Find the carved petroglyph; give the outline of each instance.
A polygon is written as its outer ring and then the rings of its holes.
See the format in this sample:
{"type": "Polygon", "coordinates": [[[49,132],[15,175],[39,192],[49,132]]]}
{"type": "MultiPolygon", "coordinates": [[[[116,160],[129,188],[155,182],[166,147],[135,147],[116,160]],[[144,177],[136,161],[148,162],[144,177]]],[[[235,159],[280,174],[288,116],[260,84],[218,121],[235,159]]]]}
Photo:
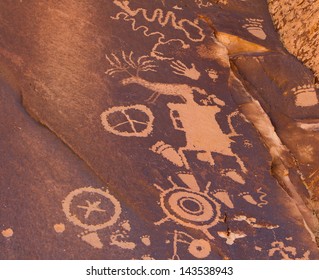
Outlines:
{"type": "Polygon", "coordinates": [[[145,246],[150,246],[151,244],[151,240],[149,235],[145,235],[140,238],[142,242],[145,246]]]}
{"type": "Polygon", "coordinates": [[[248,217],[244,215],[238,215],[233,218],[234,221],[243,221],[245,222],[254,228],[263,228],[271,230],[274,229],[279,228],[279,226],[277,225],[272,225],[264,223],[257,223],[257,222],[256,218],[250,217],[248,217]]]}
{"type": "Polygon", "coordinates": [[[211,251],[211,247],[210,242],[204,239],[195,239],[191,236],[190,235],[185,233],[185,232],[175,230],[173,236],[173,254],[172,259],[175,260],[179,260],[180,258],[178,254],[178,248],[179,244],[186,244],[188,247],[188,252],[195,257],[199,259],[203,259],[208,257],[210,255],[211,251]]]}
{"type": "Polygon", "coordinates": [[[121,207],[119,202],[114,196],[110,195],[108,191],[105,191],[91,187],[82,187],[84,188],[77,189],[71,192],[65,199],[62,203],[64,213],[69,221],[75,225],[83,228],[90,231],[95,231],[103,229],[111,226],[116,223],[120,216],[121,212],[121,207]],[[108,211],[99,206],[101,203],[106,206],[113,208],[112,212],[108,211]],[[83,211],[81,211],[81,207],[83,211]]]}
{"type": "MultiPolygon", "coordinates": [[[[118,221],[122,210],[119,201],[107,191],[105,191],[91,187],[83,187],[70,192],[62,203],[62,207],[68,221],[84,229],[84,232],[78,235],[82,240],[97,249],[102,249],[103,245],[97,232],[98,231],[113,226],[118,221]]],[[[64,224],[57,224],[53,227],[58,234],[64,232],[65,228],[64,224]]]]}
{"type": "Polygon", "coordinates": [[[54,227],[55,232],[58,233],[63,233],[65,230],[65,225],[62,223],[58,223],[60,224],[55,224],[54,227]]]}
{"type": "Polygon", "coordinates": [[[198,80],[199,79],[201,74],[200,73],[196,68],[194,64],[195,63],[192,63],[190,68],[187,67],[184,63],[179,60],[175,61],[174,61],[169,65],[174,69],[173,73],[174,73],[177,75],[184,76],[194,80],[198,80]]]}
{"type": "Polygon", "coordinates": [[[213,81],[214,82],[216,82],[219,76],[217,71],[213,69],[207,69],[206,72],[208,75],[213,81]]]}
{"type": "Polygon", "coordinates": [[[149,254],[145,255],[144,255],[140,258],[143,260],[156,260],[149,254]]]}
{"type": "Polygon", "coordinates": [[[130,76],[138,76],[142,72],[156,72],[156,66],[153,59],[146,55],[138,57],[137,59],[133,59],[133,54],[132,50],[128,55],[123,51],[119,54],[112,53],[104,56],[111,67],[104,73],[113,77],[117,74],[124,73],[130,76]]]}
{"type": "Polygon", "coordinates": [[[193,228],[202,231],[210,240],[215,238],[209,233],[208,229],[214,226],[219,222],[220,212],[220,205],[205,192],[198,192],[178,186],[172,181],[173,187],[166,190],[155,184],[154,186],[160,191],[160,205],[163,211],[167,216],[154,224],[159,225],[168,221],[172,221],[189,228],[193,228]]]}
{"type": "Polygon", "coordinates": [[[242,176],[235,171],[236,170],[228,169],[222,169],[220,173],[221,173],[222,176],[224,176],[228,177],[234,181],[240,184],[244,184],[245,182],[245,181],[242,176]]]}
{"type": "Polygon", "coordinates": [[[228,0],[215,0],[211,1],[207,0],[195,0],[195,2],[199,9],[200,8],[206,8],[210,7],[214,5],[214,3],[217,4],[227,5],[228,4],[228,0]]]}
{"type": "Polygon", "coordinates": [[[98,232],[89,232],[85,231],[85,232],[79,235],[79,236],[81,239],[83,241],[87,243],[92,246],[92,247],[97,249],[101,249],[103,248],[103,244],[100,239],[100,238],[97,233],[98,232]]]}
{"type": "Polygon", "coordinates": [[[130,106],[125,106],[113,107],[105,111],[101,115],[101,120],[103,125],[106,130],[116,135],[127,137],[146,137],[152,132],[153,126],[154,117],[150,109],[143,105],[134,105],[130,106]]]}
{"type": "Polygon", "coordinates": [[[297,255],[297,250],[295,247],[291,246],[286,246],[283,242],[277,241],[271,243],[272,248],[268,251],[268,256],[271,257],[278,255],[283,259],[288,260],[308,260],[310,255],[310,251],[306,251],[303,255],[302,257],[298,258],[297,255]]]}
{"type": "Polygon", "coordinates": [[[128,241],[126,240],[127,236],[121,233],[115,232],[117,233],[112,234],[110,238],[111,240],[110,246],[111,245],[113,245],[119,247],[123,249],[130,250],[132,250],[136,248],[136,244],[133,242],[128,241]]]}
{"type": "Polygon", "coordinates": [[[265,40],[267,37],[263,29],[263,25],[262,24],[264,20],[260,19],[248,18],[246,20],[247,23],[243,25],[243,28],[247,29],[249,33],[250,33],[256,37],[257,37],[260,39],[265,40]]]}
{"type": "Polygon", "coordinates": [[[234,208],[234,205],[227,191],[226,190],[218,189],[214,191],[213,196],[228,207],[232,209],[234,208]]]}
{"type": "Polygon", "coordinates": [[[137,31],[141,30],[144,36],[149,37],[154,36],[158,37],[157,42],[154,46],[151,52],[151,55],[159,59],[168,59],[163,57],[163,53],[158,50],[160,46],[169,44],[171,42],[179,42],[184,49],[190,47],[183,41],[188,39],[193,42],[199,42],[204,40],[205,36],[202,28],[200,27],[197,18],[193,21],[185,18],[179,19],[173,11],[164,12],[163,10],[158,8],[153,11],[149,11],[142,8],[132,9],[130,6],[130,1],[121,1],[115,0],[112,2],[122,10],[111,19],[118,20],[124,19],[123,20],[131,23],[131,27],[133,31],[137,31]],[[172,38],[168,39],[164,33],[157,31],[151,31],[148,24],[155,23],[163,30],[164,27],[168,27],[181,32],[184,34],[185,39],[172,38]],[[143,17],[145,24],[137,22],[143,17]]]}
{"type": "Polygon", "coordinates": [[[183,155],[180,155],[171,145],[167,144],[162,141],[158,141],[157,143],[152,146],[150,150],[160,155],[164,158],[168,160],[175,165],[179,167],[183,167],[185,165],[185,161],[183,155]]]}
{"type": "Polygon", "coordinates": [[[136,245],[134,242],[126,241],[126,236],[124,234],[118,233],[114,233],[116,234],[111,235],[111,241],[110,245],[113,245],[122,248],[122,249],[131,250],[135,249],[136,245]]]}
{"type": "MultiPolygon", "coordinates": [[[[168,103],[167,105],[170,109],[170,116],[175,129],[185,132],[187,146],[179,148],[178,153],[180,155],[185,153],[185,151],[198,151],[197,158],[201,161],[207,162],[214,167],[215,164],[212,156],[212,152],[221,154],[225,156],[235,157],[241,169],[245,174],[247,171],[243,162],[231,149],[231,143],[234,142],[229,135],[224,134],[216,120],[216,114],[220,112],[220,108],[217,106],[202,106],[197,104],[190,98],[186,104],[168,103]],[[193,119],[202,120],[195,125],[194,126],[193,119]]],[[[223,104],[219,99],[218,103],[223,104]]],[[[188,168],[188,163],[185,167],[188,168]]]]}
{"type": "Polygon", "coordinates": [[[14,233],[15,232],[11,229],[13,228],[8,228],[3,230],[2,229],[1,234],[4,236],[2,237],[8,238],[12,237],[14,233]]]}
{"type": "Polygon", "coordinates": [[[239,194],[239,197],[242,197],[244,200],[253,205],[255,205],[261,208],[268,204],[268,201],[264,199],[267,195],[266,193],[262,191],[262,188],[258,188],[257,193],[259,193],[260,194],[259,199],[260,202],[257,202],[253,196],[248,192],[244,192],[239,194]]]}
{"type": "Polygon", "coordinates": [[[180,172],[176,174],[182,181],[183,182],[184,182],[186,186],[192,190],[199,192],[200,190],[200,188],[197,182],[195,177],[192,173],[188,172],[180,172]]]}
{"type": "Polygon", "coordinates": [[[161,39],[165,36],[159,32],[149,33],[149,27],[142,25],[138,26],[137,20],[134,18],[138,15],[142,17],[146,22],[151,23],[157,22],[159,26],[164,27],[169,26],[176,30],[182,31],[188,39],[194,42],[202,41],[205,37],[203,30],[198,24],[197,20],[193,21],[186,19],[182,19],[178,20],[174,12],[170,11],[166,13],[161,9],[156,9],[152,12],[148,12],[146,9],[140,8],[134,10],[129,7],[130,1],[122,1],[114,0],[113,3],[124,11],[119,13],[114,17],[111,18],[118,20],[123,17],[125,21],[132,21],[132,28],[134,31],[142,29],[145,36],[150,37],[148,36],[159,35],[161,39]],[[152,15],[150,17],[148,13],[152,15]]]}
{"type": "Polygon", "coordinates": [[[136,76],[121,80],[124,86],[125,85],[133,84],[137,84],[152,91],[154,93],[149,100],[152,100],[152,102],[155,102],[157,98],[161,95],[173,96],[177,96],[181,97],[184,102],[193,102],[193,93],[194,91],[204,96],[208,95],[206,91],[198,87],[190,86],[186,84],[179,84],[175,83],[171,84],[152,82],[146,80],[142,78],[136,76]]]}
{"type": "Polygon", "coordinates": [[[100,208],[101,201],[89,202],[91,201],[85,200],[86,204],[85,206],[79,205],[76,207],[81,208],[86,210],[85,216],[84,214],[85,219],[88,219],[91,213],[94,212],[106,212],[106,210],[100,208]]]}
{"type": "Polygon", "coordinates": [[[317,96],[316,89],[314,85],[306,84],[308,85],[304,85],[296,87],[287,92],[284,93],[284,95],[290,95],[290,94],[295,96],[295,102],[296,106],[305,107],[314,106],[318,104],[319,102],[317,96]]]}
{"type": "Polygon", "coordinates": [[[252,148],[253,147],[252,143],[248,140],[246,140],[248,139],[244,140],[244,146],[247,148],[252,148]]]}
{"type": "Polygon", "coordinates": [[[247,236],[246,234],[240,231],[234,231],[236,232],[228,231],[220,231],[218,232],[217,232],[219,236],[225,239],[226,239],[226,244],[231,245],[233,245],[237,239],[239,239],[243,238],[247,236]]]}
{"type": "Polygon", "coordinates": [[[314,119],[316,120],[300,120],[297,122],[297,126],[303,129],[303,130],[317,132],[319,131],[319,119],[314,119]]]}
{"type": "Polygon", "coordinates": [[[123,249],[130,250],[132,250],[136,248],[137,244],[131,241],[128,241],[130,230],[131,232],[131,226],[128,220],[126,220],[120,223],[120,227],[114,232],[112,234],[110,237],[111,243],[110,241],[110,245],[114,245],[123,249]]]}
{"type": "MultiPolygon", "coordinates": [[[[198,87],[190,86],[186,84],[171,84],[152,82],[137,76],[133,76],[129,73],[131,77],[120,80],[123,85],[137,84],[153,92],[153,94],[148,100],[154,102],[162,95],[171,96],[179,96],[185,104],[171,103],[166,104],[170,110],[170,115],[174,128],[185,133],[187,143],[185,147],[180,147],[176,150],[170,145],[162,141],[159,141],[151,147],[152,151],[162,156],[177,166],[181,167],[190,168],[185,155],[186,151],[196,151],[198,160],[208,163],[213,166],[215,165],[212,152],[235,158],[240,167],[242,172],[246,173],[247,170],[244,164],[237,154],[232,152],[230,143],[234,142],[230,137],[238,135],[232,126],[231,119],[238,115],[238,110],[228,116],[228,123],[231,133],[229,134],[224,134],[216,120],[216,114],[222,110],[219,108],[225,105],[224,101],[220,99],[213,94],[208,95],[206,91],[198,87]],[[213,103],[213,105],[199,105],[194,100],[195,92],[206,98],[207,102],[213,103]],[[201,120],[196,125],[192,124],[194,119],[201,120]]],[[[143,105],[134,105],[127,107],[114,107],[102,113],[101,118],[105,129],[117,135],[124,136],[128,136],[147,137],[151,132],[154,118],[150,110],[143,105]],[[133,113],[134,110],[144,112],[144,120],[134,119],[130,116],[129,112],[133,113]],[[111,118],[113,115],[113,123],[111,124],[111,118]],[[115,114],[117,114],[117,120],[115,120],[115,114]]],[[[171,65],[178,75],[183,75],[193,79],[198,79],[200,74],[194,66],[188,68],[180,61],[175,61],[171,65]]],[[[224,172],[224,173],[238,183],[243,184],[244,180],[235,170],[224,172]]],[[[217,74],[214,70],[209,70],[209,74],[213,80],[217,78],[217,74]]],[[[123,51],[123,57],[128,61],[132,61],[132,55],[125,56],[123,51]]],[[[118,71],[124,72],[121,64],[118,71]]],[[[120,61],[116,56],[115,60],[119,65],[120,61]]],[[[112,67],[111,73],[115,73],[112,67]]]]}

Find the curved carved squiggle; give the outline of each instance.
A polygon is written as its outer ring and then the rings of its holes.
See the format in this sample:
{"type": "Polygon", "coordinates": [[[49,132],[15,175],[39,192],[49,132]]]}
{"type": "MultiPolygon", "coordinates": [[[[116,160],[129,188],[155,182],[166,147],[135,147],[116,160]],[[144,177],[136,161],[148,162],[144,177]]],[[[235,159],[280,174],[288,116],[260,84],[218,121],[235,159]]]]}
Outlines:
{"type": "Polygon", "coordinates": [[[266,193],[262,191],[262,188],[259,188],[257,191],[257,193],[261,194],[261,196],[259,198],[261,202],[259,204],[258,202],[258,207],[261,207],[259,208],[263,207],[263,206],[268,204],[268,201],[264,199],[267,195],[266,193]]]}
{"type": "Polygon", "coordinates": [[[144,35],[148,37],[153,35],[158,34],[163,38],[165,37],[163,33],[158,32],[148,33],[149,29],[147,26],[143,25],[137,27],[135,16],[141,14],[146,21],[152,23],[157,22],[163,27],[167,26],[170,24],[174,29],[183,31],[188,39],[195,42],[201,42],[205,37],[203,30],[197,23],[186,19],[177,20],[175,13],[169,10],[165,15],[162,9],[155,9],[150,17],[146,9],[140,8],[133,10],[129,7],[129,1],[122,1],[114,0],[114,4],[121,8],[124,12],[119,13],[112,19],[120,19],[120,15],[124,15],[124,20],[128,21],[132,21],[132,27],[134,31],[135,31],[141,28],[144,29],[144,35]],[[187,31],[187,26],[193,29],[197,30],[197,32],[192,31],[192,32],[187,31]],[[197,33],[198,37],[192,35],[197,33]]]}
{"type": "Polygon", "coordinates": [[[158,32],[154,32],[148,33],[149,29],[148,27],[143,25],[139,26],[137,26],[136,21],[134,18],[130,17],[130,15],[124,12],[119,12],[115,17],[111,17],[112,19],[119,20],[121,19],[121,16],[123,16],[123,20],[128,22],[131,21],[132,30],[135,31],[142,29],[143,31],[144,36],[148,37],[156,35],[159,35],[159,40],[166,38],[164,37],[166,36],[162,33],[157,31],[158,32]]]}

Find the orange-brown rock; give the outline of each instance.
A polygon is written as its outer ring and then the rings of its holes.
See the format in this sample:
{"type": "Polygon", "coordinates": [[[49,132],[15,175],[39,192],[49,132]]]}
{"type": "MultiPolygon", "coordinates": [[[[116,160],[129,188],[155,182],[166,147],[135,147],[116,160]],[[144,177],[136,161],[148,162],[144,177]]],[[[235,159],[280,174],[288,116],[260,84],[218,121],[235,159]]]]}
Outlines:
{"type": "MultiPolygon", "coordinates": [[[[315,240],[318,221],[313,214],[309,191],[302,182],[301,171],[294,158],[293,142],[287,135],[290,125],[295,129],[302,119],[311,120],[318,112],[317,98],[310,89],[296,93],[312,77],[309,70],[284,50],[271,21],[266,1],[253,0],[249,1],[141,1],[13,1],[3,0],[0,5],[1,124],[0,129],[1,156],[0,219],[1,223],[0,256],[4,259],[303,259],[318,259],[319,255],[315,240]]],[[[315,137],[310,138],[312,147],[317,141],[315,137]]]]}

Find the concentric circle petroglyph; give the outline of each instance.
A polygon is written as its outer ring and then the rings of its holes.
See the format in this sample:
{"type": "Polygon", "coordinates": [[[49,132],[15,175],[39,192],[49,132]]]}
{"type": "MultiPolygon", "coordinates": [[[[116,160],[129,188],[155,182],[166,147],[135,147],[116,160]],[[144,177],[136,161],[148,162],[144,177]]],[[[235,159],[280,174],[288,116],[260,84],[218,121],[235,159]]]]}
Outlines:
{"type": "Polygon", "coordinates": [[[207,195],[203,193],[195,192],[185,189],[181,188],[174,188],[166,191],[162,193],[160,201],[161,206],[163,210],[167,217],[176,222],[184,226],[207,231],[206,230],[211,227],[218,223],[218,219],[220,215],[220,205],[214,200],[207,195]]]}
{"type": "Polygon", "coordinates": [[[68,194],[64,201],[62,202],[63,210],[68,220],[74,224],[83,228],[90,231],[95,231],[103,229],[111,226],[116,223],[120,216],[121,212],[121,207],[119,202],[116,198],[105,191],[91,187],[84,187],[75,190],[68,194]],[[88,219],[91,214],[97,212],[103,221],[100,223],[88,223],[88,219]],[[87,210],[85,214],[82,218],[77,212],[76,214],[74,209],[78,208],[87,210]],[[105,203],[114,209],[110,211],[105,209],[99,205],[105,203]],[[81,202],[77,201],[75,202],[76,198],[81,198],[81,202]],[[81,204],[86,202],[87,206],[81,204]],[[93,197],[95,201],[91,202],[93,197]]]}

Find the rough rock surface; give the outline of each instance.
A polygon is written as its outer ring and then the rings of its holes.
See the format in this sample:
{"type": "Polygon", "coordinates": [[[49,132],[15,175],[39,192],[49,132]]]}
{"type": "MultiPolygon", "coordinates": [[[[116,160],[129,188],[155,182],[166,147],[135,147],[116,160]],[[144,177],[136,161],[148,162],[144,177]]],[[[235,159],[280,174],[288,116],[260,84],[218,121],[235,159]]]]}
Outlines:
{"type": "Polygon", "coordinates": [[[317,92],[307,91],[295,93],[299,85],[308,85],[313,79],[311,72],[284,49],[273,26],[266,1],[208,1],[204,0],[184,1],[69,1],[15,1],[3,0],[0,4],[0,153],[0,222],[0,258],[5,259],[283,259],[319,259],[319,253],[315,240],[318,221],[313,214],[314,207],[310,195],[314,195],[317,183],[307,187],[303,180],[312,178],[309,173],[318,168],[318,160],[315,156],[318,140],[313,120],[319,117],[317,92]]]}
{"type": "Polygon", "coordinates": [[[319,58],[319,0],[299,0],[295,1],[283,0],[268,0],[269,6],[269,10],[273,18],[276,28],[279,30],[280,36],[286,48],[306,65],[314,71],[318,80],[319,78],[319,66],[318,62],[319,58]]]}

